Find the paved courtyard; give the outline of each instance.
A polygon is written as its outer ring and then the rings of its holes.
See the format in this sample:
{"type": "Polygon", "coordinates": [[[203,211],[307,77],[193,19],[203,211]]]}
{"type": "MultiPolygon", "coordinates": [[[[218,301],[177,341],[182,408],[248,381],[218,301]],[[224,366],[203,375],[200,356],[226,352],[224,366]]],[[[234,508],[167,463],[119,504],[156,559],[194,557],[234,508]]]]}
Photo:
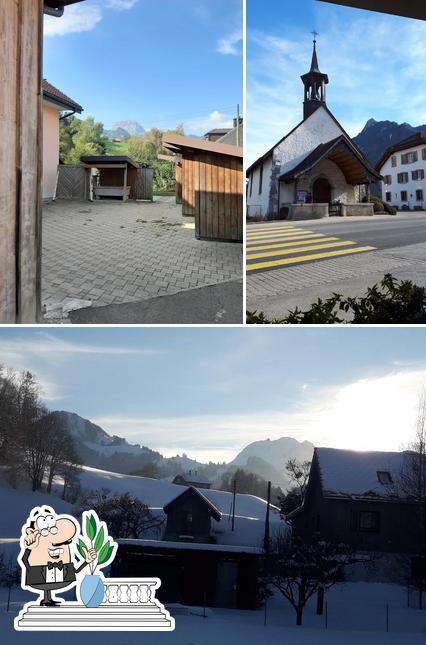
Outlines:
{"type": "Polygon", "coordinates": [[[156,197],[153,202],[75,202],[58,200],[45,206],[43,212],[42,298],[45,322],[67,321],[67,315],[70,311],[86,306],[100,306],[141,301],[242,278],[243,253],[241,244],[203,241],[194,238],[194,218],[182,217],[180,206],[174,203],[174,198],[156,197]]]}

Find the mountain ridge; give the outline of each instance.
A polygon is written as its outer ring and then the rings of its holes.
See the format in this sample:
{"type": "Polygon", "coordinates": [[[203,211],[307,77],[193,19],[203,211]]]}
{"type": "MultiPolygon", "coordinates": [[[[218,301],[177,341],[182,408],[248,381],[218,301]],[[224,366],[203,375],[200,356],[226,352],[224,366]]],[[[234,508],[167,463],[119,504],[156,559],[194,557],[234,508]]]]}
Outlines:
{"type": "Polygon", "coordinates": [[[66,429],[74,440],[76,450],[85,465],[128,474],[142,471],[147,468],[154,469],[160,478],[172,478],[177,474],[191,470],[197,470],[199,474],[204,476],[217,485],[225,473],[242,468],[267,480],[271,480],[275,486],[287,487],[289,483],[285,470],[285,464],[291,457],[303,461],[312,458],[314,445],[307,441],[300,442],[291,437],[282,437],[275,440],[261,439],[246,445],[230,463],[206,464],[190,458],[185,453],[171,457],[164,457],[161,453],[146,446],[129,443],[125,438],[108,434],[104,429],[74,412],[61,410],[48,413],[60,427],[66,429]]]}
{"type": "Polygon", "coordinates": [[[389,146],[396,144],[420,131],[426,131],[426,124],[417,126],[412,126],[406,122],[399,124],[397,122],[387,120],[381,121],[377,121],[373,118],[369,118],[364,127],[352,140],[361,150],[366,156],[373,166],[375,166],[389,146]]]}

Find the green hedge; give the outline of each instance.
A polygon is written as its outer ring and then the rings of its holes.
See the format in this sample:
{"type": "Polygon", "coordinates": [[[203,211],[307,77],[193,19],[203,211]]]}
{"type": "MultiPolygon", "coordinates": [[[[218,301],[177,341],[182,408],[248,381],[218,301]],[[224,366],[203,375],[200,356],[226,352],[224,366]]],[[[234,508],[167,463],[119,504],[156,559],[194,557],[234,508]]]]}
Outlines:
{"type": "Polygon", "coordinates": [[[338,293],[325,300],[319,299],[304,312],[298,308],[289,312],[287,316],[281,319],[268,319],[263,312],[247,312],[246,320],[248,324],[332,324],[336,323],[355,324],[404,324],[413,323],[417,324],[426,323],[426,288],[414,284],[410,281],[399,281],[390,274],[386,274],[381,282],[368,289],[365,297],[344,297],[338,293]],[[342,313],[347,314],[343,319],[342,313]]]}

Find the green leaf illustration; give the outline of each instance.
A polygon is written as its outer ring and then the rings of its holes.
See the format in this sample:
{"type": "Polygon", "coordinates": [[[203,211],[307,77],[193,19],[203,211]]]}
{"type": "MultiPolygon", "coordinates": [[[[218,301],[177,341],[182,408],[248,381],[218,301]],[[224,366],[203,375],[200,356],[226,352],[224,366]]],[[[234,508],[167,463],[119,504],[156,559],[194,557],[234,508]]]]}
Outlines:
{"type": "Polygon", "coordinates": [[[98,558],[98,565],[100,565],[108,561],[111,556],[113,551],[113,547],[108,542],[104,544],[104,545],[99,553],[98,558]]]}
{"type": "Polygon", "coordinates": [[[77,544],[77,549],[82,558],[85,559],[86,555],[86,554],[88,550],[84,542],[80,539],[79,540],[77,544]]]}
{"type": "Polygon", "coordinates": [[[98,533],[94,542],[94,549],[95,549],[97,553],[99,553],[104,541],[104,529],[105,528],[101,527],[98,533]]]}
{"type": "Polygon", "coordinates": [[[88,537],[91,541],[93,540],[96,534],[97,527],[96,525],[96,521],[93,515],[88,515],[86,519],[86,533],[88,537]]]}

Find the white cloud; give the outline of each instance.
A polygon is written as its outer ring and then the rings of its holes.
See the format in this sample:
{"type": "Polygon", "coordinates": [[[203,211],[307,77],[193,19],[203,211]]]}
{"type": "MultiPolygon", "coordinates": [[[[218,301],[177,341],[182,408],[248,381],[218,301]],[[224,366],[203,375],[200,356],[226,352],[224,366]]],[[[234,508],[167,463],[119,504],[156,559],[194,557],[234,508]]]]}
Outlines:
{"type": "Polygon", "coordinates": [[[106,0],[105,4],[109,8],[111,8],[121,10],[125,10],[130,9],[134,6],[136,5],[139,0],[106,0]]]}
{"type": "Polygon", "coordinates": [[[196,134],[201,133],[203,134],[213,128],[231,128],[234,120],[228,115],[218,112],[220,111],[215,110],[207,116],[187,121],[184,124],[185,131],[196,134]]]}
{"type": "MultiPolygon", "coordinates": [[[[321,6],[317,16],[320,35],[317,46],[320,69],[329,75],[327,104],[351,136],[357,135],[369,118],[394,120],[418,125],[426,122],[426,108],[423,89],[418,86],[418,79],[423,77],[426,52],[426,22],[367,13],[351,19],[350,29],[333,8],[321,6]]],[[[309,69],[312,45],[304,31],[289,27],[285,32],[285,37],[253,30],[247,32],[247,158],[249,165],[302,120],[303,86],[299,76],[309,69]]]]}
{"type": "Polygon", "coordinates": [[[241,47],[239,46],[243,39],[243,34],[241,30],[236,30],[220,39],[217,46],[217,52],[226,55],[241,55],[241,47]]]}
{"type": "Polygon", "coordinates": [[[110,345],[106,346],[77,342],[65,341],[58,337],[46,332],[36,332],[31,337],[25,336],[14,339],[0,338],[0,354],[2,363],[16,369],[34,369],[34,363],[42,361],[55,363],[62,361],[71,356],[81,354],[126,356],[133,355],[139,356],[143,355],[148,356],[159,354],[160,350],[149,348],[116,346],[110,345]]]}
{"type": "Polygon", "coordinates": [[[342,386],[320,388],[311,386],[305,391],[303,400],[290,410],[270,410],[238,414],[206,415],[166,418],[131,417],[121,416],[98,417],[92,420],[109,432],[123,436],[134,442],[139,442],[161,451],[164,455],[169,456],[185,451],[188,455],[205,461],[210,459],[215,461],[230,460],[248,443],[264,438],[275,439],[284,436],[292,436],[300,441],[308,440],[318,446],[327,446],[365,450],[399,450],[409,443],[414,433],[418,394],[426,379],[426,368],[396,372],[379,377],[369,377],[342,386]]]}
{"type": "Polygon", "coordinates": [[[102,17],[101,9],[97,6],[86,6],[85,2],[84,5],[79,4],[72,6],[66,7],[64,14],[61,18],[57,18],[45,15],[44,18],[44,36],[53,36],[90,31],[101,21],[102,17]]]}

